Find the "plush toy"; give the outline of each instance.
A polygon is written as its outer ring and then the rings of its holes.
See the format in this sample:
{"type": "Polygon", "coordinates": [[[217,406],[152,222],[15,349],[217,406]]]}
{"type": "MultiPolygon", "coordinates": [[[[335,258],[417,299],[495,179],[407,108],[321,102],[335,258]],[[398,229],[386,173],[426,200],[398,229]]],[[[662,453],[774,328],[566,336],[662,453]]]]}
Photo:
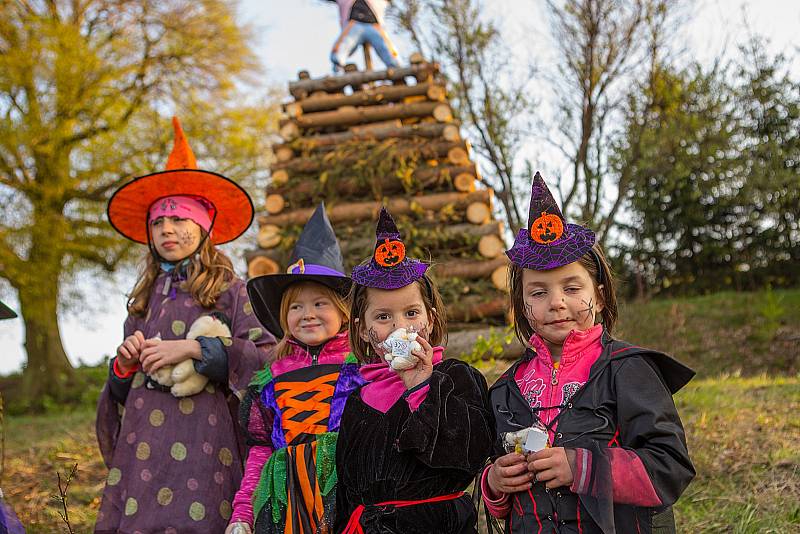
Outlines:
{"type": "MultiPolygon", "coordinates": [[[[209,379],[195,370],[194,360],[190,358],[176,365],[167,365],[157,370],[151,377],[160,384],[170,388],[171,393],[176,397],[184,397],[196,394],[203,390],[209,379]]],[[[220,312],[212,312],[211,314],[202,316],[193,322],[187,334],[185,339],[195,339],[200,336],[211,337],[230,337],[231,333],[227,324],[229,320],[220,312]]]]}
{"type": "Polygon", "coordinates": [[[399,328],[393,332],[384,340],[383,345],[387,352],[384,357],[394,370],[402,370],[412,368],[417,364],[419,358],[412,354],[412,351],[423,349],[416,339],[418,335],[415,331],[408,331],[404,328],[399,328]]]}

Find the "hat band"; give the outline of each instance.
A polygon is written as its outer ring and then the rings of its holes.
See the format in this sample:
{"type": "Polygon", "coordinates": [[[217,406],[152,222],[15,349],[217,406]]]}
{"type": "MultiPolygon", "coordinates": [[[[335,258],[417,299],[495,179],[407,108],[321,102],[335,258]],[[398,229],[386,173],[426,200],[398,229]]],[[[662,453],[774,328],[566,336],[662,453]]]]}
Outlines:
{"type": "Polygon", "coordinates": [[[148,225],[150,225],[157,219],[161,217],[175,217],[192,220],[207,233],[210,231],[212,223],[211,212],[212,214],[214,209],[205,199],[183,195],[177,195],[159,199],[150,206],[148,217],[148,225]]]}

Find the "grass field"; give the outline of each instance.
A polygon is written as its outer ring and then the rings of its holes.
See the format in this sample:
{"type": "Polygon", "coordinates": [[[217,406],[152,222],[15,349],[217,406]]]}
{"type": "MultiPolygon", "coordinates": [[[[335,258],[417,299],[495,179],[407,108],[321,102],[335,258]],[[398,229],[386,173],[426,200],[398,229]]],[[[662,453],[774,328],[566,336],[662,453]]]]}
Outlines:
{"type": "MultiPolygon", "coordinates": [[[[800,524],[800,416],[800,361],[800,340],[795,337],[800,328],[800,290],[767,294],[721,294],[693,299],[655,302],[626,306],[622,311],[625,339],[671,352],[700,371],[699,376],[675,397],[687,431],[689,449],[699,475],[675,507],[680,532],[705,533],[796,533],[800,524]]],[[[6,417],[3,433],[5,440],[5,462],[1,482],[6,499],[31,533],[68,532],[59,514],[57,474],[67,475],[75,463],[79,465],[68,491],[69,520],[76,533],[91,532],[104,482],[105,469],[97,451],[93,428],[94,408],[85,404],[73,409],[55,409],[49,414],[6,417]]],[[[490,380],[511,362],[499,362],[485,371],[490,380]]]]}

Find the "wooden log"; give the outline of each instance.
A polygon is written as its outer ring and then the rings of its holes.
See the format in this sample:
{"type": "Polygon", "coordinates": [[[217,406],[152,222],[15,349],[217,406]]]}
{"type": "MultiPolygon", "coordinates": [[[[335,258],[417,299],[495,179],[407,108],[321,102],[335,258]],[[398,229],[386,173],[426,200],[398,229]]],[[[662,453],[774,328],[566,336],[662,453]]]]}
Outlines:
{"type": "MultiPolygon", "coordinates": [[[[474,202],[490,203],[493,194],[491,190],[479,190],[472,193],[457,193],[453,192],[406,198],[393,198],[384,203],[371,201],[354,203],[344,203],[328,207],[327,213],[332,223],[344,221],[354,222],[375,219],[381,207],[385,205],[392,214],[403,214],[411,212],[418,207],[424,210],[438,210],[450,204],[461,209],[474,202]]],[[[315,208],[305,208],[277,215],[259,216],[259,224],[274,224],[280,226],[292,224],[304,224],[313,213],[315,208]]]]}
{"type": "Polygon", "coordinates": [[[444,263],[434,266],[434,272],[438,279],[449,278],[455,277],[465,279],[488,278],[499,267],[507,264],[508,260],[505,256],[500,257],[488,260],[461,260],[444,263]]]}
{"type": "Polygon", "coordinates": [[[500,337],[500,344],[502,351],[498,354],[484,354],[479,356],[484,359],[493,357],[497,359],[510,360],[515,360],[523,355],[525,348],[514,335],[511,338],[510,343],[506,344],[503,338],[505,338],[505,329],[501,326],[496,327],[482,328],[468,330],[464,330],[448,333],[447,347],[446,352],[447,357],[452,357],[461,358],[465,355],[471,355],[480,338],[487,340],[500,337]]]}
{"type": "Polygon", "coordinates": [[[299,132],[300,128],[317,128],[333,126],[345,128],[344,127],[393,119],[402,119],[432,116],[439,122],[450,122],[453,118],[449,104],[438,102],[421,102],[412,104],[404,104],[398,103],[387,105],[380,105],[356,107],[344,107],[336,110],[305,114],[291,119],[282,119],[280,123],[280,135],[286,140],[292,140],[298,136],[291,137],[295,131],[299,132]],[[293,123],[295,128],[289,127],[293,123]]]}
{"type": "Polygon", "coordinates": [[[276,158],[277,162],[285,162],[291,160],[294,156],[294,151],[287,145],[280,145],[275,147],[274,151],[276,158]]]}
{"type": "Polygon", "coordinates": [[[300,133],[300,129],[296,123],[291,121],[287,122],[280,127],[279,132],[280,137],[285,141],[291,141],[299,137],[300,133]]]}
{"type": "Polygon", "coordinates": [[[392,120],[382,121],[374,123],[353,126],[349,129],[355,134],[369,134],[374,131],[378,131],[389,128],[402,128],[402,123],[400,119],[390,119],[392,120]]]}
{"type": "Polygon", "coordinates": [[[481,237],[478,244],[478,251],[484,258],[495,258],[501,256],[505,250],[505,244],[498,234],[486,234],[481,237]]]}
{"type": "MultiPolygon", "coordinates": [[[[371,192],[378,190],[384,196],[407,192],[406,186],[395,174],[374,178],[374,188],[366,187],[364,181],[356,177],[344,177],[336,179],[334,186],[337,194],[342,197],[368,196],[371,192]]],[[[414,183],[411,190],[432,189],[441,189],[453,176],[474,172],[474,167],[434,166],[436,167],[419,167],[415,169],[411,177],[414,183]]],[[[278,193],[294,202],[316,202],[315,194],[322,190],[317,175],[312,175],[305,179],[294,179],[290,181],[280,183],[272,182],[268,189],[269,193],[278,193]]],[[[283,170],[275,172],[287,172],[283,170]]]]}
{"type": "Polygon", "coordinates": [[[273,170],[271,174],[271,186],[279,186],[286,183],[289,179],[289,175],[288,171],[281,169],[277,170],[273,170]]]}
{"type": "Polygon", "coordinates": [[[409,77],[413,77],[420,81],[426,80],[439,71],[439,65],[435,63],[420,63],[408,67],[392,68],[382,71],[353,72],[342,75],[325,77],[316,79],[301,80],[289,83],[289,93],[298,100],[315,91],[335,92],[340,91],[348,86],[359,86],[370,82],[384,80],[396,81],[409,77]]]}
{"type": "Polygon", "coordinates": [[[452,148],[448,151],[447,156],[449,162],[455,165],[467,165],[470,161],[470,157],[465,145],[463,146],[457,146],[452,148]]]}
{"type": "Polygon", "coordinates": [[[270,258],[262,255],[259,255],[252,258],[248,263],[248,277],[253,278],[258,276],[274,274],[280,270],[277,262],[270,258]]]}
{"type": "MultiPolygon", "coordinates": [[[[448,141],[457,141],[461,139],[459,129],[456,124],[438,123],[426,123],[424,124],[374,127],[373,131],[365,131],[352,128],[345,132],[340,132],[304,137],[296,140],[292,145],[298,151],[308,150],[335,149],[336,145],[353,141],[366,140],[380,141],[389,138],[404,138],[415,137],[436,138],[440,137],[448,141]]],[[[282,144],[277,147],[286,145],[282,144]]]]}
{"type": "Polygon", "coordinates": [[[257,237],[258,246],[264,249],[270,249],[276,247],[282,239],[280,226],[272,225],[262,225],[259,229],[257,237]]]}
{"type": "MultiPolygon", "coordinates": [[[[456,149],[462,150],[463,141],[455,142],[437,141],[423,144],[416,143],[400,144],[393,148],[392,156],[398,158],[411,158],[420,157],[426,159],[446,159],[456,149]]],[[[278,161],[272,165],[273,173],[277,170],[286,170],[291,175],[314,173],[320,172],[331,166],[330,154],[306,158],[296,158],[286,161],[278,161]]],[[[336,159],[336,165],[346,165],[356,163],[363,158],[364,152],[370,148],[366,146],[357,150],[351,150],[352,154],[336,159]]],[[[453,164],[459,166],[468,166],[469,160],[453,164]]]]}
{"type": "Polygon", "coordinates": [[[476,188],[475,184],[476,180],[476,176],[472,173],[460,173],[453,178],[453,183],[454,187],[457,191],[466,192],[470,192],[475,190],[476,188]]]}
{"type": "Polygon", "coordinates": [[[492,272],[491,277],[492,282],[494,286],[504,292],[508,292],[509,288],[509,284],[508,277],[509,269],[508,265],[504,265],[498,267],[492,272]]]}
{"type": "Polygon", "coordinates": [[[349,95],[341,94],[327,94],[298,101],[286,105],[286,110],[290,117],[298,117],[307,113],[313,113],[338,109],[344,106],[363,106],[381,104],[392,102],[398,102],[410,96],[425,96],[428,100],[442,102],[446,100],[446,92],[444,87],[439,84],[426,82],[414,85],[392,86],[386,85],[355,92],[349,95]]]}
{"type": "Polygon", "coordinates": [[[273,215],[277,214],[281,212],[285,206],[285,201],[282,195],[273,193],[268,195],[265,201],[265,208],[267,212],[273,215]]]}
{"type": "Polygon", "coordinates": [[[457,306],[452,306],[447,309],[447,317],[448,321],[457,322],[472,322],[491,317],[502,317],[505,313],[509,306],[508,296],[500,296],[498,297],[493,297],[487,300],[478,297],[462,299],[457,306]]]}
{"type": "Polygon", "coordinates": [[[420,64],[425,62],[424,56],[419,52],[415,52],[411,54],[409,58],[409,62],[411,65],[415,65],[420,64]]]}
{"type": "Polygon", "coordinates": [[[298,72],[298,79],[301,80],[306,80],[310,79],[310,74],[308,70],[302,70],[298,72]]]}
{"type": "Polygon", "coordinates": [[[467,207],[466,219],[473,224],[484,224],[491,220],[491,208],[489,204],[480,202],[474,202],[467,207]]]}
{"type": "Polygon", "coordinates": [[[350,73],[357,72],[358,68],[356,64],[354,63],[346,63],[344,67],[344,72],[346,73],[350,73]]]}

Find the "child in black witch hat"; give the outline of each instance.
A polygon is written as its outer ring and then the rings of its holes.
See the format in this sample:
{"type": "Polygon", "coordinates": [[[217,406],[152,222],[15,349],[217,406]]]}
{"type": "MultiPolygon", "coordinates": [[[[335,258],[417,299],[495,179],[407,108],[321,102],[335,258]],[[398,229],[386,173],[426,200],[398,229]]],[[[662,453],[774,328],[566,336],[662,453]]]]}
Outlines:
{"type": "Polygon", "coordinates": [[[337,431],[347,395],[361,383],[357,361],[351,356],[347,330],[349,314],[346,297],[351,281],[345,276],[341,250],[321,203],[304,228],[293,251],[287,273],[257,277],[248,282],[248,290],[255,314],[262,324],[280,340],[274,361],[256,375],[243,401],[241,412],[242,425],[247,431],[250,446],[243,481],[233,503],[233,513],[227,533],[304,533],[329,532],[333,519],[336,477],[334,459],[337,431]]]}
{"type": "Polygon", "coordinates": [[[351,345],[356,356],[362,363],[361,376],[370,383],[350,395],[342,418],[336,461],[339,478],[336,533],[475,533],[476,512],[472,500],[463,493],[490,453],[493,437],[493,422],[484,378],[479,372],[462,361],[443,358],[445,331],[444,309],[437,288],[426,273],[428,265],[406,256],[406,248],[390,215],[383,208],[377,227],[377,240],[373,256],[365,263],[354,269],[350,329],[351,345]]]}
{"type": "Polygon", "coordinates": [[[510,290],[517,337],[530,349],[489,389],[499,437],[495,452],[500,456],[484,472],[481,485],[488,512],[496,518],[506,519],[506,533],[650,533],[657,524],[667,528],[660,532],[675,532],[671,508],[696,473],[688,456],[683,428],[671,396],[692,378],[694,372],[666,355],[615,340],[611,336],[617,314],[613,278],[592,230],[566,222],[542,178],[537,172],[532,185],[528,227],[520,230],[508,255],[511,260],[510,290]]]}

